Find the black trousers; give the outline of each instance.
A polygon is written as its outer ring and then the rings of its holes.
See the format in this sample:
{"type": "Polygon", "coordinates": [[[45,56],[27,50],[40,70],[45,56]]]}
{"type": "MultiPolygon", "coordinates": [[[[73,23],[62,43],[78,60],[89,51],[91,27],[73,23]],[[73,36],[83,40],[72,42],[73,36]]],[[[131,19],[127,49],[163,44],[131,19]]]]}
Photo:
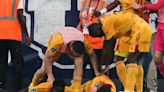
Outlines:
{"type": "Polygon", "coordinates": [[[22,51],[22,46],[20,41],[10,40],[0,40],[0,87],[4,89],[10,90],[11,91],[12,89],[12,92],[15,92],[20,89],[19,88],[21,85],[22,77],[22,73],[21,71],[23,62],[22,51]],[[12,71],[11,70],[12,75],[9,81],[8,78],[8,54],[9,50],[11,54],[11,69],[12,71]],[[6,84],[6,88],[5,86],[6,84]]]}

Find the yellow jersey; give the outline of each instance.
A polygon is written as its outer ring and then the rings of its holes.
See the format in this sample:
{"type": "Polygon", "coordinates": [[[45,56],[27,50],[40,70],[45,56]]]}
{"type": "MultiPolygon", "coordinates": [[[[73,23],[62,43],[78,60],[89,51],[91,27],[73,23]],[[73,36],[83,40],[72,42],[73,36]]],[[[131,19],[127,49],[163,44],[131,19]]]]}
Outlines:
{"type": "Polygon", "coordinates": [[[107,84],[107,85],[111,86],[111,92],[116,92],[116,88],[114,83],[113,82],[109,77],[105,75],[100,75],[102,76],[98,76],[93,79],[94,80],[89,81],[84,84],[83,83],[84,91],[85,92],[90,92],[90,89],[94,87],[100,88],[103,84],[107,84]]]}
{"type": "MultiPolygon", "coordinates": [[[[115,52],[116,50],[115,55],[123,57],[126,57],[129,51],[129,44],[130,46],[129,39],[131,38],[127,37],[122,37],[118,39],[117,40],[115,47],[115,52]]],[[[120,9],[123,11],[129,12],[139,15],[140,17],[144,17],[144,11],[139,11],[132,8],[131,5],[134,3],[136,3],[142,6],[145,2],[145,0],[119,0],[121,4],[122,8],[120,9]]]]}
{"type": "Polygon", "coordinates": [[[118,38],[124,36],[130,37],[130,42],[129,42],[131,46],[129,48],[129,52],[135,52],[137,44],[138,46],[138,50],[141,52],[149,52],[150,41],[151,39],[152,31],[148,23],[141,18],[135,14],[128,12],[118,12],[120,13],[115,13],[109,16],[107,16],[101,19],[102,27],[103,30],[105,34],[106,38],[106,40],[110,40],[113,36],[114,37],[118,38]],[[143,45],[143,49],[142,47],[143,45]]]}
{"type": "MultiPolygon", "coordinates": [[[[48,44],[48,49],[50,49],[54,47],[56,50],[57,48],[57,50],[59,53],[62,48],[64,43],[64,40],[61,34],[59,33],[58,32],[55,36],[54,38],[53,35],[50,36],[48,44]]],[[[91,45],[85,37],[84,38],[84,42],[83,42],[85,46],[86,50],[88,53],[92,53],[93,49],[91,45]]]]}
{"type": "Polygon", "coordinates": [[[130,6],[134,3],[136,3],[142,6],[143,4],[144,6],[145,0],[119,0],[121,4],[122,8],[121,7],[122,11],[125,11],[129,12],[134,13],[140,16],[143,16],[144,12],[143,14],[143,10],[142,12],[134,9],[130,6]]]}

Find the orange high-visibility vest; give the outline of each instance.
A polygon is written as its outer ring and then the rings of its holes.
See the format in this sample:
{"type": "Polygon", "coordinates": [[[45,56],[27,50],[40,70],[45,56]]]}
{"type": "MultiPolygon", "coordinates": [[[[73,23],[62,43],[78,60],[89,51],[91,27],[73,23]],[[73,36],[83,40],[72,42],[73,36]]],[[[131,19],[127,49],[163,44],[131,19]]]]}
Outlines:
{"type": "MultiPolygon", "coordinates": [[[[82,0],[81,5],[80,17],[79,15],[80,19],[80,20],[82,24],[82,26],[92,23],[96,23],[99,22],[98,18],[93,18],[92,15],[93,17],[93,12],[89,12],[91,11],[90,8],[92,7],[94,12],[94,10],[95,10],[99,11],[104,8],[108,6],[108,3],[102,0],[97,0],[97,4],[93,5],[95,6],[90,6],[90,5],[92,1],[93,0],[82,0]]],[[[101,49],[103,47],[104,37],[98,38],[100,37],[93,38],[95,37],[92,37],[87,34],[85,34],[86,37],[91,44],[94,49],[101,49]]],[[[103,16],[104,15],[100,16],[103,17],[103,16]]]]}
{"type": "Polygon", "coordinates": [[[0,0],[0,39],[3,40],[1,39],[8,40],[14,40],[21,41],[22,39],[21,32],[21,28],[18,20],[17,13],[17,8],[20,0],[0,0]]]}

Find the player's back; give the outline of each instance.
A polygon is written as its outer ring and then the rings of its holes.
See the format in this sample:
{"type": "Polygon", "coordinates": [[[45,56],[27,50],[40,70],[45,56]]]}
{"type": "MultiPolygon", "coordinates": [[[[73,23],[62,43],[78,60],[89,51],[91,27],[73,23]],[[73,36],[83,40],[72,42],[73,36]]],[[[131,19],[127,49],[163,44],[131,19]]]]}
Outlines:
{"type": "Polygon", "coordinates": [[[128,12],[123,12],[125,11],[121,12],[120,12],[109,15],[111,16],[103,17],[105,18],[101,19],[102,25],[103,23],[103,28],[104,32],[115,31],[113,32],[117,35],[118,33],[119,35],[122,34],[127,33],[135,23],[136,21],[136,20],[140,17],[135,14],[128,12]]]}
{"type": "Polygon", "coordinates": [[[134,13],[140,16],[143,16],[143,11],[139,11],[132,8],[131,5],[134,3],[136,3],[142,6],[143,4],[144,6],[145,0],[120,0],[121,6],[122,6],[121,10],[124,11],[125,11],[129,12],[134,13]]]}

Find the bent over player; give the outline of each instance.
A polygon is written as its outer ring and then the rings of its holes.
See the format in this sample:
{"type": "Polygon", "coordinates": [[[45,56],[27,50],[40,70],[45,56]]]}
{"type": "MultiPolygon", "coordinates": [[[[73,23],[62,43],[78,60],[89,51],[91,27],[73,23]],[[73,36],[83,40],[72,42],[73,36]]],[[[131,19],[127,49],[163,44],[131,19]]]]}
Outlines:
{"type": "Polygon", "coordinates": [[[48,78],[47,81],[49,82],[53,82],[55,79],[52,72],[52,65],[54,61],[58,59],[61,55],[63,53],[67,53],[70,58],[74,60],[75,70],[74,68],[73,76],[73,80],[74,82],[71,87],[73,88],[71,89],[78,89],[78,87],[80,87],[82,79],[83,69],[83,57],[86,52],[89,54],[91,61],[92,64],[94,69],[95,74],[98,75],[100,74],[97,68],[97,59],[95,54],[87,41],[84,37],[83,33],[82,33],[76,29],[72,27],[66,27],[56,30],[55,31],[53,35],[52,34],[49,40],[48,47],[45,54],[41,68],[38,69],[34,75],[31,83],[29,87],[29,89],[38,84],[38,83],[47,73],[48,78]]]}
{"type": "MultiPolygon", "coordinates": [[[[143,80],[143,77],[137,76],[138,72],[137,68],[137,64],[141,65],[141,62],[139,62],[142,56],[142,54],[149,52],[152,33],[151,29],[148,23],[144,20],[138,16],[132,13],[128,12],[119,12],[121,13],[117,13],[111,14],[111,15],[101,19],[101,23],[95,23],[91,25],[88,27],[89,31],[89,34],[93,37],[98,37],[105,36],[106,41],[105,42],[110,48],[112,38],[119,38],[125,36],[130,37],[130,42],[129,40],[130,45],[129,47],[128,62],[125,83],[123,83],[124,85],[125,91],[128,91],[133,92],[134,90],[135,85],[138,86],[140,85],[136,85],[137,81],[143,80]],[[93,30],[95,31],[92,31],[93,30]]],[[[142,89],[144,88],[136,88],[139,89],[138,92],[142,92],[142,89]]],[[[143,73],[142,71],[141,73],[143,73]]]]}

